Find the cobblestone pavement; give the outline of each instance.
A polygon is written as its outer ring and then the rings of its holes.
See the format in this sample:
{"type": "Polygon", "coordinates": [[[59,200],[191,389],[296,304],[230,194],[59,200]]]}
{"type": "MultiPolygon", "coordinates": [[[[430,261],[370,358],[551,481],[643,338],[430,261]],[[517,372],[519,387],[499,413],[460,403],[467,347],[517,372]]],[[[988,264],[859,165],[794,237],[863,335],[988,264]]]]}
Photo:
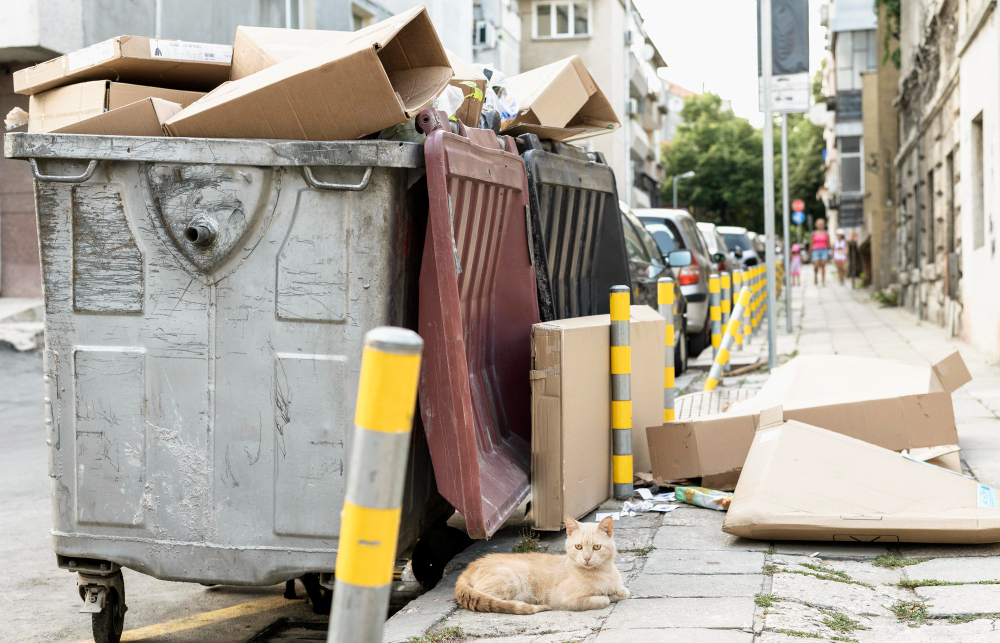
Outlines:
{"type": "MultiPolygon", "coordinates": [[[[901,545],[896,547],[798,542],[758,542],[729,536],[721,531],[723,513],[685,505],[663,516],[641,514],[615,523],[619,564],[633,597],[601,610],[580,613],[548,612],[527,616],[472,613],[455,607],[452,586],[462,566],[491,551],[509,551],[521,538],[517,525],[477,544],[452,561],[449,573],[437,588],[406,607],[387,623],[386,641],[397,642],[440,634],[461,632],[467,640],[487,639],[509,643],[616,642],[681,643],[775,643],[801,640],[877,642],[950,641],[968,643],[1000,641],[1000,545],[901,545]]],[[[943,330],[900,310],[881,308],[864,294],[830,280],[825,288],[814,287],[808,269],[803,275],[804,288],[794,289],[793,333],[784,333],[784,318],[779,316],[778,351],[783,361],[796,354],[838,353],[931,363],[958,349],[962,353],[974,380],[953,395],[965,469],[985,484],[1000,488],[1000,369],[964,343],[947,339],[943,330]]],[[[725,387],[759,388],[767,374],[756,373],[728,379],[725,387]]],[[[562,534],[544,534],[538,546],[561,552],[562,534]]],[[[699,390],[702,376],[684,378],[688,391],[699,390]]],[[[750,349],[767,354],[763,334],[750,349]]],[[[616,507],[609,501],[598,510],[616,507]]]]}

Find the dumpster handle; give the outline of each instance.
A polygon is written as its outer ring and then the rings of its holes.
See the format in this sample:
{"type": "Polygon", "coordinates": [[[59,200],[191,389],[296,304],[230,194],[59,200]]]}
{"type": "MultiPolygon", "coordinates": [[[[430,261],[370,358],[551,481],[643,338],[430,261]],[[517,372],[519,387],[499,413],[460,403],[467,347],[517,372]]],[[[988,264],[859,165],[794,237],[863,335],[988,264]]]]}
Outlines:
{"type": "Polygon", "coordinates": [[[330,190],[336,190],[359,191],[366,189],[369,184],[374,166],[368,166],[360,182],[356,184],[342,184],[319,181],[314,177],[310,166],[302,166],[304,177],[309,186],[317,189],[330,190]]]}
{"type": "Polygon", "coordinates": [[[46,175],[39,171],[36,159],[30,158],[29,160],[35,181],[43,181],[67,183],[80,183],[89,180],[95,171],[98,164],[98,160],[90,160],[86,169],[82,174],[74,176],[46,175]]]}

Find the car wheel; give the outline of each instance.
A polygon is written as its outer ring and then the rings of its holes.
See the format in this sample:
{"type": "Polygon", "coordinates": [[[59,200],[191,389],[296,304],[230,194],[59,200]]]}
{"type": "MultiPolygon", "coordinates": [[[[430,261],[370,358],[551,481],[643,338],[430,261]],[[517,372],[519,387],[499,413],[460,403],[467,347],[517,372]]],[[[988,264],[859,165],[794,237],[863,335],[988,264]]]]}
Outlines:
{"type": "Polygon", "coordinates": [[[688,343],[686,331],[686,319],[682,321],[682,328],[680,334],[680,340],[675,349],[674,363],[675,367],[675,376],[682,374],[687,370],[688,354],[688,343]]]}
{"type": "MultiPolygon", "coordinates": [[[[688,345],[689,357],[695,359],[699,356],[706,346],[706,332],[700,332],[694,335],[688,335],[688,345]]],[[[706,322],[706,327],[708,326],[708,322],[706,322]]]]}

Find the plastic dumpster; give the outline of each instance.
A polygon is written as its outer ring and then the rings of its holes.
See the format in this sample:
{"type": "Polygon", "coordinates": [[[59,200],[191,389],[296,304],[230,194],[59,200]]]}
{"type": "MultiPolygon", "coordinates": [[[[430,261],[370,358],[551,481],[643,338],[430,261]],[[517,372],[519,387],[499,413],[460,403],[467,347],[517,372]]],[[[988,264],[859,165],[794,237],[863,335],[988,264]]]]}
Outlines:
{"type": "Polygon", "coordinates": [[[536,260],[539,310],[542,321],[609,313],[609,289],[615,285],[631,285],[630,270],[623,232],[614,173],[599,153],[589,153],[573,145],[552,141],[540,141],[534,133],[519,136],[517,142],[526,166],[536,260]]]}
{"type": "MultiPolygon", "coordinates": [[[[80,572],[81,595],[95,598],[95,636],[99,619],[120,619],[124,595],[119,565],[166,580],[222,584],[265,585],[334,568],[344,484],[364,333],[379,324],[415,327],[418,266],[426,219],[407,186],[423,165],[422,147],[396,142],[292,142],[24,134],[8,134],[5,141],[6,156],[30,160],[33,169],[44,288],[46,425],[53,503],[53,543],[61,567],[80,572]]],[[[436,491],[426,442],[418,425],[410,452],[400,540],[401,550],[453,511],[436,491]]]]}
{"type": "Polygon", "coordinates": [[[426,109],[417,116],[417,125],[426,133],[425,154],[429,204],[427,232],[420,277],[419,332],[425,342],[420,391],[420,406],[440,492],[464,515],[469,535],[477,539],[492,535],[528,495],[530,463],[530,376],[531,326],[539,321],[535,275],[528,222],[527,187],[524,166],[511,137],[497,137],[491,130],[467,129],[458,122],[454,134],[444,113],[426,109]]]}

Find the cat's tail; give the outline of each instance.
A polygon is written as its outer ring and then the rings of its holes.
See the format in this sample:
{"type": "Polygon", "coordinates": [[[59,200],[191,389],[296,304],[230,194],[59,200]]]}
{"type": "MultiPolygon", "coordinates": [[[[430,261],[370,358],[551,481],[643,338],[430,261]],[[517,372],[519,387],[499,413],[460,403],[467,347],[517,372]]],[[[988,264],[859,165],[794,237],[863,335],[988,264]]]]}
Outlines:
{"type": "Polygon", "coordinates": [[[534,605],[519,601],[501,599],[482,592],[474,588],[463,573],[456,582],[455,591],[457,601],[460,606],[471,611],[516,614],[530,614],[550,610],[548,605],[534,605]]]}

